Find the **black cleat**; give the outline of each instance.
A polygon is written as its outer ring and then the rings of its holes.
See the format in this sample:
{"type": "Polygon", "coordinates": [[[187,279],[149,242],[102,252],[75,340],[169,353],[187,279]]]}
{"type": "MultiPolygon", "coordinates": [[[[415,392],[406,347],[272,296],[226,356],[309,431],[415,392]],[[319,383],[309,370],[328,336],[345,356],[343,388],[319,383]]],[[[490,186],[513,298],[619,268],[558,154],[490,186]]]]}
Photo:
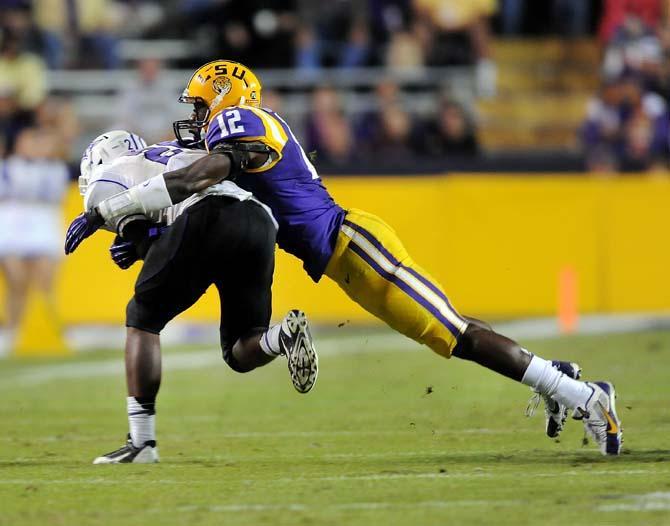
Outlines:
{"type": "Polygon", "coordinates": [[[135,447],[132,442],[129,434],[126,444],[122,447],[114,451],[98,457],[94,459],[93,464],[108,464],[131,463],[155,463],[159,462],[158,449],[157,451],[156,441],[148,441],[141,447],[135,447]]]}
{"type": "Polygon", "coordinates": [[[310,391],[316,382],[318,374],[318,359],[305,313],[299,310],[290,310],[282,323],[279,340],[282,354],[287,357],[288,367],[292,382],[296,390],[301,393],[306,393],[310,391]]]}

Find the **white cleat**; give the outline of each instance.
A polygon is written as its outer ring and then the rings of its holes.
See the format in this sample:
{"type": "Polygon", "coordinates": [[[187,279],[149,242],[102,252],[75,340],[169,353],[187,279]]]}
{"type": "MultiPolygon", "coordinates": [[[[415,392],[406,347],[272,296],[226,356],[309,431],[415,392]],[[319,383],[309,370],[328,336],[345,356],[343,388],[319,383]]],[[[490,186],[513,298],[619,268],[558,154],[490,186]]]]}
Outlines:
{"type": "Polygon", "coordinates": [[[585,382],[592,389],[593,393],[583,408],[576,408],[573,418],[582,420],[587,434],[592,437],[599,447],[602,455],[620,455],[623,440],[621,422],[616,412],[615,400],[616,396],[614,387],[610,382],[585,382]]]}
{"type": "Polygon", "coordinates": [[[93,464],[112,464],[129,463],[146,464],[159,462],[158,450],[155,441],[148,441],[141,447],[135,447],[132,443],[130,436],[128,436],[126,444],[117,450],[98,457],[94,459],[93,464]]]}
{"type": "Polygon", "coordinates": [[[296,390],[301,393],[307,393],[314,387],[318,374],[318,359],[305,313],[299,310],[290,310],[282,323],[279,340],[282,354],[287,357],[288,367],[292,382],[296,390]]]}

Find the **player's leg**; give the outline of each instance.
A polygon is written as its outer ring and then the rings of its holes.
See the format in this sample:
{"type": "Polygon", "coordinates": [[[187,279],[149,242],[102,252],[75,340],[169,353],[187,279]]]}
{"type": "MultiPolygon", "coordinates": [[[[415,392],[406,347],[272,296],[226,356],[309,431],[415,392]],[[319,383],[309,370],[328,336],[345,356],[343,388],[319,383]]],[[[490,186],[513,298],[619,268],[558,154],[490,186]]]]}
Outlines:
{"type": "Polygon", "coordinates": [[[338,238],[334,254],[326,268],[326,275],[335,281],[357,303],[397,331],[420,343],[428,346],[442,356],[449,357],[459,337],[468,326],[468,321],[453,308],[441,287],[430,275],[413,262],[399,238],[389,226],[377,217],[358,210],[349,210],[338,238]]]}
{"type": "Polygon", "coordinates": [[[305,315],[300,311],[290,311],[281,323],[268,328],[271,315],[271,289],[273,277],[276,228],[265,210],[253,202],[245,202],[221,210],[221,224],[226,225],[229,233],[221,247],[221,261],[228,262],[221,266],[221,275],[216,282],[222,304],[221,333],[221,343],[224,359],[232,369],[238,372],[249,372],[270,362],[280,355],[286,355],[294,387],[303,394],[312,388],[316,380],[318,363],[305,315]],[[231,245],[238,247],[234,252],[230,252],[231,245]]]}
{"type": "MultiPolygon", "coordinates": [[[[512,340],[494,332],[484,323],[462,317],[451,305],[439,284],[427,273],[412,261],[394,231],[375,216],[354,210],[349,212],[341,231],[333,258],[325,273],[337,282],[352,299],[395,329],[419,342],[427,345],[439,354],[449,358],[452,353],[460,358],[472,361],[503,375],[527,385],[566,408],[581,408],[593,418],[596,426],[601,429],[618,420],[612,404],[605,404],[606,400],[613,399],[613,389],[607,389],[573,379],[553,363],[533,355],[512,340]],[[600,400],[599,404],[593,405],[596,399],[600,400]]],[[[613,433],[618,433],[620,446],[620,426],[615,424],[613,433]]]]}
{"type": "MultiPolygon", "coordinates": [[[[125,362],[128,397],[135,398],[140,405],[154,402],[160,388],[162,371],[160,338],[159,334],[154,333],[132,327],[127,327],[127,331],[125,351],[125,362]]],[[[154,408],[144,407],[152,412],[154,408]]],[[[142,440],[138,438],[137,442],[142,444],[142,440]]]]}
{"type": "Polygon", "coordinates": [[[156,401],[161,381],[161,354],[159,334],[169,321],[195,303],[203,294],[211,282],[207,268],[198,266],[209,260],[200,241],[198,221],[189,221],[185,214],[154,243],[147,254],[135,286],[135,294],[127,306],[126,317],[127,334],[125,353],[126,377],[128,393],[126,402],[129,426],[129,435],[127,443],[119,449],[96,458],[94,464],[122,463],[149,463],[158,461],[155,426],[156,414],[156,401]]]}
{"type": "Polygon", "coordinates": [[[129,432],[126,444],[119,449],[103,455],[94,459],[93,464],[138,463],[153,463],[158,462],[158,452],[156,444],[155,427],[155,403],[161,380],[161,355],[159,335],[131,327],[127,327],[127,332],[125,352],[125,360],[127,387],[128,395],[126,401],[129,425],[129,432]]]}
{"type": "MultiPolygon", "coordinates": [[[[279,356],[286,356],[288,368],[294,388],[301,393],[308,393],[314,386],[318,376],[318,356],[316,352],[307,317],[303,311],[292,308],[280,322],[268,328],[258,328],[235,340],[234,334],[239,330],[230,328],[238,325],[233,321],[227,321],[221,328],[221,342],[224,359],[233,370],[242,373],[249,372],[270,362],[279,356]],[[234,340],[235,344],[228,343],[234,340]]],[[[222,296],[229,297],[226,292],[222,292],[222,296]]]]}

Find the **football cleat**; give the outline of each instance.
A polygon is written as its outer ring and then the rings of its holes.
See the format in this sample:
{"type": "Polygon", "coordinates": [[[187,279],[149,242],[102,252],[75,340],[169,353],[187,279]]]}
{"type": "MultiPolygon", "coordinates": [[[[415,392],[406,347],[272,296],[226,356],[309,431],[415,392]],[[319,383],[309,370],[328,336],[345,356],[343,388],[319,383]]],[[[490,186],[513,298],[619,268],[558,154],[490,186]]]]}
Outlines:
{"type": "Polygon", "coordinates": [[[576,408],[573,418],[583,421],[585,433],[593,438],[603,455],[620,455],[623,440],[621,422],[617,415],[615,403],[616,395],[614,387],[610,382],[585,382],[594,391],[583,408],[576,408]]]}
{"type": "Polygon", "coordinates": [[[296,390],[301,393],[307,393],[314,387],[318,374],[318,359],[305,313],[299,310],[290,310],[281,326],[279,341],[282,354],[287,357],[288,367],[292,382],[296,390]]]}
{"type": "MultiPolygon", "coordinates": [[[[534,394],[527,405],[526,416],[532,416],[541,400],[544,400],[545,418],[545,430],[548,437],[553,438],[557,438],[562,431],[569,412],[569,408],[550,397],[533,390],[534,394]]],[[[552,366],[571,378],[578,380],[581,376],[581,368],[577,363],[553,360],[552,366]]]]}
{"type": "Polygon", "coordinates": [[[98,457],[94,459],[93,464],[108,464],[131,463],[141,463],[146,464],[159,462],[158,450],[155,441],[148,441],[141,447],[135,447],[132,442],[130,435],[128,435],[126,444],[120,448],[114,451],[98,457]]]}

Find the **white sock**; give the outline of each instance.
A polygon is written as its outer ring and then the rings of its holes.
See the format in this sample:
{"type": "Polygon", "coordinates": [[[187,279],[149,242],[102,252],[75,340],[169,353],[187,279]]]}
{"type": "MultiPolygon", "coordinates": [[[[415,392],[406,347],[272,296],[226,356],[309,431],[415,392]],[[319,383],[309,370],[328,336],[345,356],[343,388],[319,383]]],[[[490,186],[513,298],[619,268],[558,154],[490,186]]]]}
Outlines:
{"type": "Polygon", "coordinates": [[[155,440],[155,402],[139,403],[135,397],[127,397],[127,408],[130,432],[132,442],[135,447],[142,447],[148,441],[155,440]]]}
{"type": "Polygon", "coordinates": [[[279,338],[282,324],[276,324],[269,328],[261,337],[260,342],[260,346],[264,353],[270,356],[275,357],[281,355],[281,350],[279,338]]]}
{"type": "Polygon", "coordinates": [[[524,384],[530,386],[542,394],[549,396],[558,402],[570,408],[580,407],[584,408],[593,391],[583,382],[570,378],[557,369],[552,366],[552,362],[543,359],[533,355],[530,363],[521,381],[524,384]]]}

